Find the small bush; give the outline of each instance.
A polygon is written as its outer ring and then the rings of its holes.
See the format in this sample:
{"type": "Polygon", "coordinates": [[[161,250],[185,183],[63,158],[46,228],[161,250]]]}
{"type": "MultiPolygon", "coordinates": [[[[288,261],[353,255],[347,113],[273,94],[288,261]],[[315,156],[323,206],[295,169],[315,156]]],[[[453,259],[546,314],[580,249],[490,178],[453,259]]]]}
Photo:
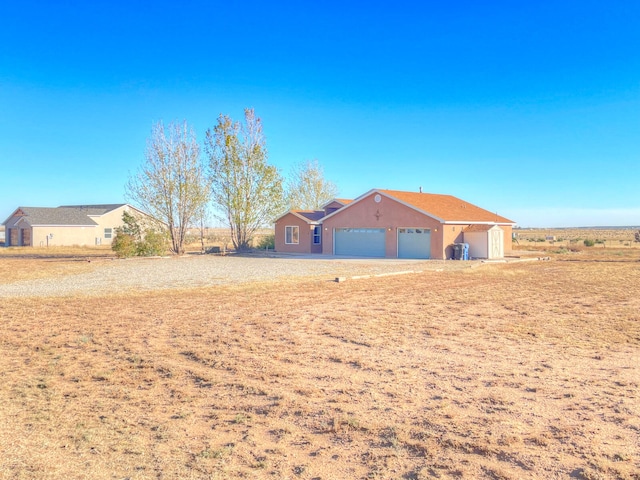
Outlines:
{"type": "Polygon", "coordinates": [[[131,257],[136,255],[136,243],[135,238],[131,235],[117,231],[115,236],[112,242],[111,248],[116,254],[117,258],[126,258],[131,257]]]}
{"type": "Polygon", "coordinates": [[[154,231],[147,231],[144,235],[144,239],[137,243],[137,255],[142,256],[159,256],[164,254],[167,249],[167,236],[166,234],[154,231]]]}
{"type": "Polygon", "coordinates": [[[123,226],[114,229],[116,234],[111,247],[118,258],[126,258],[136,256],[151,256],[162,255],[166,252],[168,243],[167,234],[162,232],[158,232],[152,229],[143,229],[134,216],[125,211],[123,214],[123,226]]]}
{"type": "Polygon", "coordinates": [[[273,250],[275,247],[275,236],[274,234],[270,234],[262,237],[259,241],[256,247],[256,248],[264,250],[269,249],[273,250]]]}
{"type": "Polygon", "coordinates": [[[595,244],[594,240],[590,239],[585,239],[583,243],[584,243],[584,246],[589,247],[591,247],[595,245],[595,244]]]}

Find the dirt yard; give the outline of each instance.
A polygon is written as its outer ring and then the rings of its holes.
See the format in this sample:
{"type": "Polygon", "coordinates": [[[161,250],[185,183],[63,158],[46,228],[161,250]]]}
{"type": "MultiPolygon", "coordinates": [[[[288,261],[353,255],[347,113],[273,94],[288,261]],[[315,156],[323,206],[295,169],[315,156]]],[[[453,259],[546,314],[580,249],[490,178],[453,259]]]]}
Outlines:
{"type": "MultiPolygon", "coordinates": [[[[552,253],[551,260],[481,265],[477,268],[435,269],[415,274],[332,282],[328,272],[226,285],[137,290],[102,295],[53,297],[5,297],[0,303],[0,479],[431,479],[640,479],[640,249],[552,253]]],[[[70,257],[67,262],[33,258],[23,265],[4,256],[0,260],[6,284],[89,274],[108,268],[109,262],[70,257]]]]}

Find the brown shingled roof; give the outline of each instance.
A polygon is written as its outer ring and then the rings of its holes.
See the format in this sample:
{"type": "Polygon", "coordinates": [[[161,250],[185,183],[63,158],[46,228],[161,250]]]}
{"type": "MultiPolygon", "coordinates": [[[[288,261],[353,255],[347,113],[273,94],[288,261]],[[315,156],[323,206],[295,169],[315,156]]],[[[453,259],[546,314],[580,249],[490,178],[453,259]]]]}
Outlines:
{"type": "Polygon", "coordinates": [[[448,222],[478,222],[515,223],[513,221],[453,196],[447,195],[401,191],[387,190],[376,190],[381,193],[398,200],[425,213],[438,218],[443,221],[448,222]]]}

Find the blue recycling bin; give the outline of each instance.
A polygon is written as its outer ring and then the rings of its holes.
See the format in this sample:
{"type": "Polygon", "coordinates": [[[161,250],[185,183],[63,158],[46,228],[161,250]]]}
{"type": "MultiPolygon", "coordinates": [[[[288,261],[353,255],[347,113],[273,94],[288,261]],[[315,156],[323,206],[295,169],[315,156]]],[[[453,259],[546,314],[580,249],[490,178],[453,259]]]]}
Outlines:
{"type": "Polygon", "coordinates": [[[469,244],[467,243],[463,243],[462,246],[463,246],[462,251],[462,260],[469,260],[469,244]]]}

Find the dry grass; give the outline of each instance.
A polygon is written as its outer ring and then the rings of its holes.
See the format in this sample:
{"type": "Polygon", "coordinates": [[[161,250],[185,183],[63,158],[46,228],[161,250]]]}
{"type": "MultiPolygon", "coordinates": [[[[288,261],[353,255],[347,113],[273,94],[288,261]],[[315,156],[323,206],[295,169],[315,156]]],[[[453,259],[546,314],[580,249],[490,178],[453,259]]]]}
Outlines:
{"type": "Polygon", "coordinates": [[[39,278],[49,278],[61,275],[69,275],[88,271],[96,267],[100,262],[113,260],[115,256],[109,247],[9,247],[0,249],[0,283],[8,283],[23,280],[31,280],[39,278]]]}
{"type": "Polygon", "coordinates": [[[520,229],[514,230],[518,237],[519,242],[521,246],[525,246],[533,244],[570,247],[583,245],[584,240],[591,240],[598,243],[594,248],[607,248],[640,247],[636,241],[634,236],[638,229],[636,228],[620,228],[616,229],[596,228],[556,228],[554,229],[520,229]],[[545,240],[548,238],[555,238],[555,240],[545,240]]]}
{"type": "Polygon", "coordinates": [[[517,479],[525,478],[640,479],[640,279],[639,256],[598,258],[577,254],[551,261],[492,265],[463,272],[436,272],[341,283],[306,281],[114,297],[74,299],[13,299],[0,303],[0,478],[157,478],[397,479],[462,478],[517,479]]]}

